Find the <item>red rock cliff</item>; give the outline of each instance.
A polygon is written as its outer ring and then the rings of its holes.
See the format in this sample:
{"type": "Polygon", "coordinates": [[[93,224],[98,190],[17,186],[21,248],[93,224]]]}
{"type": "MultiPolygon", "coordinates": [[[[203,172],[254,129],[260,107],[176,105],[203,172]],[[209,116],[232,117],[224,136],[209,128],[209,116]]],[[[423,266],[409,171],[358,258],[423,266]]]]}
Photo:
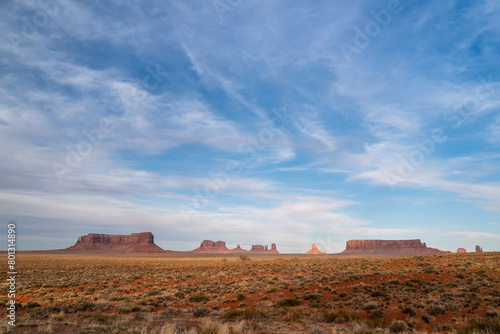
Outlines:
{"type": "Polygon", "coordinates": [[[446,253],[442,251],[434,248],[427,248],[426,243],[422,243],[419,239],[415,239],[411,240],[349,240],[346,244],[346,249],[341,253],[384,253],[397,255],[400,254],[418,255],[425,254],[435,254],[446,253]]]}
{"type": "Polygon", "coordinates": [[[164,252],[164,250],[154,244],[154,237],[152,233],[148,232],[141,233],[134,233],[127,235],[94,234],[94,233],[79,237],[79,238],[75,245],[64,250],[71,251],[77,251],[81,252],[90,251],[116,252],[121,253],[137,252],[156,253],[164,252]]]}

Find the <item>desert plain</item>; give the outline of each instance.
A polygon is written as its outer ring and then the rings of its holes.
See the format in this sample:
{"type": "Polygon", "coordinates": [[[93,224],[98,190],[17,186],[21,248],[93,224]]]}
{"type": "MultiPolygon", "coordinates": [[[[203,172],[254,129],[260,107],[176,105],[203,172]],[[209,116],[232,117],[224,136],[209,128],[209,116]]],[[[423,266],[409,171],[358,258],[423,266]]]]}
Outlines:
{"type": "MultiPolygon", "coordinates": [[[[332,255],[266,254],[203,254],[191,252],[167,254],[82,254],[43,252],[22,252],[18,254],[17,310],[15,327],[7,326],[6,319],[1,326],[1,332],[24,333],[151,333],[155,334],[290,333],[463,333],[500,333],[500,253],[474,253],[395,257],[364,257],[332,255]]],[[[6,295],[8,285],[2,283],[2,296],[6,295]]],[[[7,298],[1,296],[2,307],[7,305],[7,298]]],[[[2,270],[2,281],[6,282],[6,270],[2,270]]]]}

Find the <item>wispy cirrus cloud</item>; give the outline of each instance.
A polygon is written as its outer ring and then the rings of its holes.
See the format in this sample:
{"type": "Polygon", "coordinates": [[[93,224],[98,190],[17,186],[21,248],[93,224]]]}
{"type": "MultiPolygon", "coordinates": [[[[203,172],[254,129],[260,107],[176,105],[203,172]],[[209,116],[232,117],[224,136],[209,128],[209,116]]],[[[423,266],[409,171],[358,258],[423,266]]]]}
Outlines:
{"type": "MultiPolygon", "coordinates": [[[[441,222],[458,221],[451,232],[461,232],[469,225],[493,248],[495,239],[487,237],[494,227],[485,222],[496,221],[499,207],[498,163],[499,53],[498,4],[492,0],[475,3],[400,2],[401,10],[375,35],[365,33],[366,24],[376,20],[373,14],[387,9],[387,2],[327,3],[244,2],[220,18],[211,2],[174,0],[168,3],[136,1],[108,4],[65,2],[48,16],[48,21],[27,34],[24,17],[30,20],[35,13],[45,11],[40,3],[29,1],[8,2],[0,15],[0,26],[4,43],[0,43],[0,165],[3,205],[0,211],[1,218],[26,221],[32,238],[41,221],[53,230],[64,225],[83,234],[86,226],[114,234],[124,225],[132,232],[136,221],[146,228],[158,230],[164,245],[195,244],[199,239],[224,237],[247,245],[258,241],[283,243],[285,249],[300,251],[324,233],[331,235],[335,250],[341,250],[346,238],[368,237],[393,238],[434,238],[434,233],[415,218],[438,226],[441,222]],[[206,184],[225,173],[232,162],[241,167],[205,208],[194,210],[188,225],[178,207],[192,202],[195,191],[203,192],[206,184]],[[368,43],[347,62],[340,46],[364,40],[368,43]],[[75,153],[81,155],[60,181],[53,169],[54,161],[66,167],[75,153]],[[95,223],[88,223],[93,212],[95,223]]],[[[452,239],[444,245],[457,249],[452,239]]]]}

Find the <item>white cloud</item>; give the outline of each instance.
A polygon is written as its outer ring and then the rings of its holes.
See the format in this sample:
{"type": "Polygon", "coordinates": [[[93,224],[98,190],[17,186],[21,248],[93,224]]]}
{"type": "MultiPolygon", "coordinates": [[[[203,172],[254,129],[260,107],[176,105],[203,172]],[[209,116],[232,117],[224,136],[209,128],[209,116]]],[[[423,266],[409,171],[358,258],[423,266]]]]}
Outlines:
{"type": "Polygon", "coordinates": [[[268,191],[272,190],[277,186],[276,183],[270,180],[266,180],[261,178],[247,178],[231,175],[225,171],[220,172],[208,172],[214,177],[202,177],[170,176],[165,177],[161,182],[162,185],[168,188],[202,188],[207,185],[216,185],[221,188],[224,192],[227,190],[237,190],[260,191],[268,191]]]}
{"type": "Polygon", "coordinates": [[[305,109],[303,114],[296,115],[296,119],[294,123],[295,127],[297,127],[301,133],[318,141],[325,147],[327,152],[334,151],[337,147],[337,141],[334,136],[329,133],[321,123],[316,112],[309,110],[305,109]]]}

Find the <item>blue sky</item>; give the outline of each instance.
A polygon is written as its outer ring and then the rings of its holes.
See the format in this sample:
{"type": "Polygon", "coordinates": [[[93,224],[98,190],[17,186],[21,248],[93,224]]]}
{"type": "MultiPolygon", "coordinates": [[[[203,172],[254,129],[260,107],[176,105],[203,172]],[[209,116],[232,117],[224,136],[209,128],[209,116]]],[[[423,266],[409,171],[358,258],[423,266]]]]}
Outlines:
{"type": "Polygon", "coordinates": [[[472,251],[477,243],[487,250],[500,250],[500,26],[498,1],[357,1],[351,4],[340,1],[125,1],[115,2],[51,0],[46,1],[5,1],[0,16],[0,173],[0,220],[17,222],[19,249],[53,249],[71,246],[79,236],[89,233],[127,234],[144,231],[154,232],[157,244],[165,249],[188,250],[196,248],[203,239],[225,240],[228,246],[276,243],[281,252],[306,252],[314,241],[322,251],[340,252],[348,239],[421,239],[432,247],[454,251],[460,246],[472,251]]]}

